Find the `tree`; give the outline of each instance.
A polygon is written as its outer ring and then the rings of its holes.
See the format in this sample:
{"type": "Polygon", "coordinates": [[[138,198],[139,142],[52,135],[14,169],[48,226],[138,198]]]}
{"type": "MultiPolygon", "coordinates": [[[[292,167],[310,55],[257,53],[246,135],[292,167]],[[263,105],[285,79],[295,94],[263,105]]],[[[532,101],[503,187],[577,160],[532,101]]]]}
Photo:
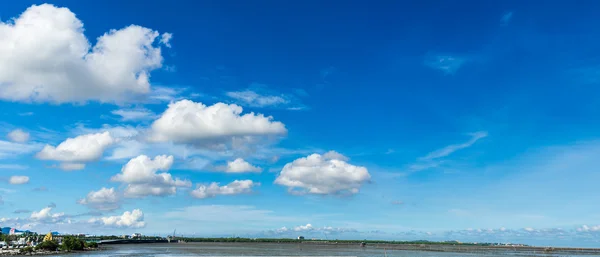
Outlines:
{"type": "Polygon", "coordinates": [[[55,251],[57,250],[59,245],[58,244],[56,241],[52,240],[47,240],[49,241],[44,241],[36,246],[36,250],[40,250],[55,251]]]}
{"type": "Polygon", "coordinates": [[[67,236],[63,238],[63,242],[61,248],[64,250],[70,251],[75,250],[84,250],[85,244],[86,243],[82,240],[76,237],[72,236],[67,236]]]}

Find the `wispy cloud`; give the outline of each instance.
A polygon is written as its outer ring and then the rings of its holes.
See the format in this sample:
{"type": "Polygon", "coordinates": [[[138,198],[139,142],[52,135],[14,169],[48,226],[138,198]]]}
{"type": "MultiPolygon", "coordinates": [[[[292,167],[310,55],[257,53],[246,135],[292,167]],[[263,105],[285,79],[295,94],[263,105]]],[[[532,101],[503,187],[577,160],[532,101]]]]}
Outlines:
{"type": "Polygon", "coordinates": [[[471,146],[481,139],[487,137],[488,133],[484,131],[479,131],[481,132],[470,133],[471,139],[463,143],[450,145],[440,149],[434,151],[419,159],[424,161],[436,159],[447,156],[457,151],[471,146]]]}
{"type": "Polygon", "coordinates": [[[19,170],[27,169],[28,167],[28,166],[17,164],[0,164],[0,169],[4,169],[19,170]]]}
{"type": "Polygon", "coordinates": [[[425,57],[424,64],[429,67],[435,69],[439,70],[443,72],[447,75],[451,75],[455,73],[460,67],[464,65],[467,60],[466,57],[456,56],[458,55],[444,54],[431,54],[425,57]]]}
{"type": "Polygon", "coordinates": [[[417,162],[410,164],[407,168],[409,172],[415,172],[435,168],[439,167],[446,162],[443,158],[448,156],[459,150],[464,149],[470,147],[478,141],[483,138],[487,137],[488,133],[484,131],[477,132],[467,134],[472,137],[467,141],[459,144],[453,144],[433,151],[422,157],[418,158],[417,162]]]}
{"type": "Polygon", "coordinates": [[[149,110],[145,108],[133,108],[131,109],[119,109],[111,111],[112,114],[120,116],[122,121],[132,121],[147,120],[152,119],[156,117],[156,114],[149,110]]]}
{"type": "Polygon", "coordinates": [[[506,12],[502,17],[501,20],[501,24],[503,25],[507,25],[511,20],[513,16],[513,12],[511,10],[510,12],[506,12]]]}
{"type": "Polygon", "coordinates": [[[255,92],[251,90],[245,90],[243,91],[239,91],[227,92],[226,95],[242,103],[242,104],[254,107],[262,107],[283,105],[289,103],[289,101],[285,99],[281,96],[273,95],[262,95],[255,92]]]}
{"type": "MultiPolygon", "coordinates": [[[[226,92],[225,95],[234,100],[235,103],[245,106],[263,108],[280,108],[290,110],[303,110],[308,107],[301,103],[300,99],[292,93],[288,94],[280,93],[268,88],[265,84],[253,83],[246,89],[235,91],[226,92]]],[[[305,92],[304,90],[300,91],[296,90],[296,95],[299,92],[305,92]]],[[[307,94],[303,94],[302,96],[307,96],[307,94]]]]}

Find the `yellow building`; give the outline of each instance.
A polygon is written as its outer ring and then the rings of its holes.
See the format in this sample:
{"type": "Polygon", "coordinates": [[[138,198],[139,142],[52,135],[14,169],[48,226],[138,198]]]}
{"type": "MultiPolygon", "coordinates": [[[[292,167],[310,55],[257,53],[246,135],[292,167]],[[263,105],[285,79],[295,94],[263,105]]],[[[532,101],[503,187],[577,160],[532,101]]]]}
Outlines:
{"type": "Polygon", "coordinates": [[[45,236],[43,241],[51,241],[53,240],[52,233],[50,232],[45,236]]]}

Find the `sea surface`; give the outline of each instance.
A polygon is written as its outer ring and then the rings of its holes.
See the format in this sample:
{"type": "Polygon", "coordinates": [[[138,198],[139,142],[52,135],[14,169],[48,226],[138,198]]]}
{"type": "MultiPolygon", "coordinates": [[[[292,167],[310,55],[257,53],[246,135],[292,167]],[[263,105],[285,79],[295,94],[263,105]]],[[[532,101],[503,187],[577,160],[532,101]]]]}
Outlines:
{"type": "Polygon", "coordinates": [[[170,244],[140,244],[118,245],[103,246],[105,250],[81,253],[58,255],[63,257],[86,256],[100,257],[113,256],[145,256],[168,257],[173,256],[177,257],[196,256],[308,256],[331,256],[382,257],[444,257],[475,256],[497,257],[516,256],[542,256],[549,257],[568,256],[572,257],[589,256],[600,256],[600,255],[580,255],[575,252],[569,253],[559,253],[549,254],[533,252],[528,253],[508,251],[493,252],[487,253],[463,253],[394,250],[380,248],[375,246],[368,246],[363,248],[358,245],[322,245],[300,244],[252,243],[174,243],[170,244]]]}

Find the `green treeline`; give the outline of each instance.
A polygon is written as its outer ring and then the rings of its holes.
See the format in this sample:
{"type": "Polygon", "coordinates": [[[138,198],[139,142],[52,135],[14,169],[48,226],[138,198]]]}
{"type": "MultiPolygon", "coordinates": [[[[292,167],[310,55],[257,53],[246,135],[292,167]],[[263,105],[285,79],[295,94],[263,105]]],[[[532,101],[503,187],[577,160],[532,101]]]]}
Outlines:
{"type": "Polygon", "coordinates": [[[423,240],[411,241],[398,241],[376,240],[325,240],[321,239],[311,240],[303,240],[284,238],[236,238],[196,238],[182,237],[178,237],[174,240],[182,240],[188,242],[245,242],[268,243],[292,243],[307,242],[336,244],[357,244],[366,243],[367,245],[372,244],[414,244],[437,245],[455,245],[459,244],[464,245],[469,245],[488,246],[493,244],[491,243],[480,243],[476,244],[472,243],[462,243],[455,241],[448,241],[440,242],[423,240]]]}

